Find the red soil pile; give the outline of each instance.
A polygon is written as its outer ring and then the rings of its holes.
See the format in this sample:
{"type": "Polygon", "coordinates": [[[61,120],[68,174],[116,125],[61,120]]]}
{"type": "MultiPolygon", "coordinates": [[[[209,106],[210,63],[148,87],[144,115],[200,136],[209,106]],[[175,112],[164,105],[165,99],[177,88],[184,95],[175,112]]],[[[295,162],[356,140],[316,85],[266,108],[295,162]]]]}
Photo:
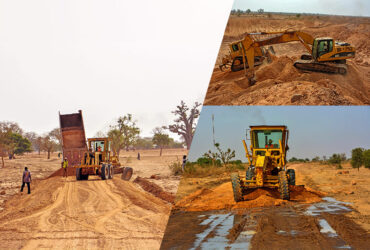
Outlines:
{"type": "Polygon", "coordinates": [[[291,200],[287,201],[280,199],[279,192],[275,189],[256,189],[244,196],[244,201],[236,203],[234,200],[233,195],[232,187],[230,182],[221,185],[213,189],[209,189],[203,188],[183,198],[175,204],[175,209],[187,211],[197,211],[220,210],[230,210],[242,208],[264,207],[275,206],[292,202],[309,203],[320,202],[323,194],[313,190],[311,190],[302,186],[291,186],[291,200]]]}
{"type": "Polygon", "coordinates": [[[165,191],[159,186],[158,185],[147,180],[138,176],[134,181],[134,183],[136,183],[140,185],[145,191],[150,193],[159,198],[170,203],[174,203],[175,196],[170,193],[165,191]]]}
{"type": "MultiPolygon", "coordinates": [[[[63,170],[64,169],[60,168],[48,177],[49,178],[57,176],[63,176],[63,170]]],[[[72,167],[68,167],[67,170],[67,175],[70,176],[75,176],[76,174],[76,169],[72,167]]]]}

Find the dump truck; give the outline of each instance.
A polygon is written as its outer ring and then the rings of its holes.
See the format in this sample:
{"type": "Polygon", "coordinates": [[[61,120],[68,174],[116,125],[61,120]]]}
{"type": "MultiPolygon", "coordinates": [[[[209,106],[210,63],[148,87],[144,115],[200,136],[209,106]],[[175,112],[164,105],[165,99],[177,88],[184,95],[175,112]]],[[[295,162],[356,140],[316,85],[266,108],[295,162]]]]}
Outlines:
{"type": "Polygon", "coordinates": [[[253,84],[256,80],[254,77],[254,67],[262,64],[265,58],[269,59],[274,50],[270,45],[293,42],[300,42],[306,49],[308,53],[301,55],[301,59],[294,62],[294,66],[298,69],[302,70],[329,73],[333,73],[346,74],[347,70],[346,60],[355,57],[355,48],[346,42],[337,41],[330,37],[321,37],[315,38],[306,32],[287,30],[286,31],[272,32],[246,33],[244,39],[229,44],[229,55],[224,56],[220,65],[220,70],[230,65],[231,71],[238,71],[244,69],[250,83],[253,84]]]}
{"type": "Polygon", "coordinates": [[[241,176],[239,173],[232,173],[231,177],[234,199],[236,202],[243,201],[245,195],[258,188],[267,188],[278,189],[282,199],[287,200],[291,199],[289,185],[295,185],[295,170],[286,168],[286,153],[289,149],[288,144],[289,131],[286,126],[282,125],[271,126],[263,125],[258,126],[251,126],[249,131],[251,144],[250,145],[250,153],[246,141],[243,139],[243,143],[249,165],[244,175],[241,176]]]}
{"type": "MultiPolygon", "coordinates": [[[[81,109],[78,113],[68,114],[59,114],[60,125],[60,129],[62,137],[62,145],[63,159],[66,158],[68,160],[69,166],[75,168],[76,180],[88,180],[89,175],[96,175],[100,176],[102,180],[112,179],[114,174],[114,169],[120,167],[121,165],[117,156],[116,152],[112,151],[112,143],[111,139],[103,137],[104,138],[89,138],[86,140],[83,120],[81,109]]],[[[129,181],[133,173],[133,169],[129,167],[123,167],[121,179],[129,181]]]]}
{"type": "Polygon", "coordinates": [[[62,140],[62,147],[63,159],[67,158],[69,166],[75,166],[80,164],[82,159],[84,155],[87,150],[85,133],[82,115],[82,111],[80,109],[78,113],[68,114],[59,114],[60,129],[62,140]]]}

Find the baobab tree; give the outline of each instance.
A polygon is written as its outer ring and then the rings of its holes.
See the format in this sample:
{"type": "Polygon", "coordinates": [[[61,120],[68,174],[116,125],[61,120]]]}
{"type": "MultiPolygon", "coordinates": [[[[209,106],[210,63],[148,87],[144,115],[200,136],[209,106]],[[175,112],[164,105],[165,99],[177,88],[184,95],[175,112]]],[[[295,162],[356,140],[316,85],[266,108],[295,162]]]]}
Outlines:
{"type": "Polygon", "coordinates": [[[195,130],[196,126],[196,121],[199,116],[200,112],[199,108],[201,105],[201,103],[195,102],[192,108],[190,108],[186,105],[184,101],[181,101],[181,102],[172,113],[177,117],[174,121],[174,124],[167,126],[169,127],[164,127],[167,129],[171,132],[180,135],[184,140],[188,150],[190,147],[195,130]]]}

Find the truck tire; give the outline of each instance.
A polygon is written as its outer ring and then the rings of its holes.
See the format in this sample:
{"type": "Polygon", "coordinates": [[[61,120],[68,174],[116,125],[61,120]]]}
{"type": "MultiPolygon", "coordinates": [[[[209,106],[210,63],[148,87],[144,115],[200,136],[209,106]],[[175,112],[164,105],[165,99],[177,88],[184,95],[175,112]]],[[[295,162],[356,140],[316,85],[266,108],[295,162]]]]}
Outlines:
{"type": "Polygon", "coordinates": [[[233,191],[233,194],[235,202],[243,201],[242,189],[241,188],[240,182],[240,178],[238,173],[232,173],[231,175],[231,179],[233,191]]]}
{"type": "Polygon", "coordinates": [[[89,175],[87,173],[86,175],[82,175],[82,180],[88,180],[89,175]]]}
{"type": "Polygon", "coordinates": [[[285,200],[289,200],[290,198],[289,187],[287,175],[285,171],[280,171],[278,174],[279,186],[279,190],[281,199],[285,200]]]}
{"type": "Polygon", "coordinates": [[[121,178],[122,180],[129,181],[132,176],[133,173],[133,169],[130,167],[124,167],[121,178]]]}
{"type": "Polygon", "coordinates": [[[109,176],[108,176],[109,174],[108,167],[107,165],[103,164],[101,168],[101,176],[102,180],[106,180],[109,176]]]}
{"type": "Polygon", "coordinates": [[[81,168],[76,168],[76,180],[81,180],[81,168]]]}
{"type": "Polygon", "coordinates": [[[288,184],[291,185],[295,185],[295,170],[293,169],[288,169],[287,172],[289,178],[288,179],[288,184]]]}

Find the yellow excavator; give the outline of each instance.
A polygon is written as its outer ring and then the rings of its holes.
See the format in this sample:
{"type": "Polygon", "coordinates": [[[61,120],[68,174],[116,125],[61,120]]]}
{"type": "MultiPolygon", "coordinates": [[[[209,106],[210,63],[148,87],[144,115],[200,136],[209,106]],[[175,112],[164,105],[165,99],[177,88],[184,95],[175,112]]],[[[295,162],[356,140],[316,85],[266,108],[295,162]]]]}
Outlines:
{"type": "Polygon", "coordinates": [[[254,72],[254,67],[262,64],[265,58],[269,58],[271,52],[274,53],[273,49],[271,45],[276,44],[292,42],[297,41],[302,43],[309,53],[301,56],[300,60],[294,62],[294,66],[298,69],[318,72],[346,74],[347,70],[346,59],[355,58],[355,48],[348,43],[336,41],[332,38],[328,37],[313,38],[310,34],[300,31],[292,31],[288,30],[279,32],[270,32],[250,33],[246,34],[244,39],[234,42],[229,45],[230,53],[222,59],[221,70],[228,66],[234,71],[244,70],[251,84],[255,83],[254,72]],[[267,49],[263,46],[271,46],[267,49]]]}

